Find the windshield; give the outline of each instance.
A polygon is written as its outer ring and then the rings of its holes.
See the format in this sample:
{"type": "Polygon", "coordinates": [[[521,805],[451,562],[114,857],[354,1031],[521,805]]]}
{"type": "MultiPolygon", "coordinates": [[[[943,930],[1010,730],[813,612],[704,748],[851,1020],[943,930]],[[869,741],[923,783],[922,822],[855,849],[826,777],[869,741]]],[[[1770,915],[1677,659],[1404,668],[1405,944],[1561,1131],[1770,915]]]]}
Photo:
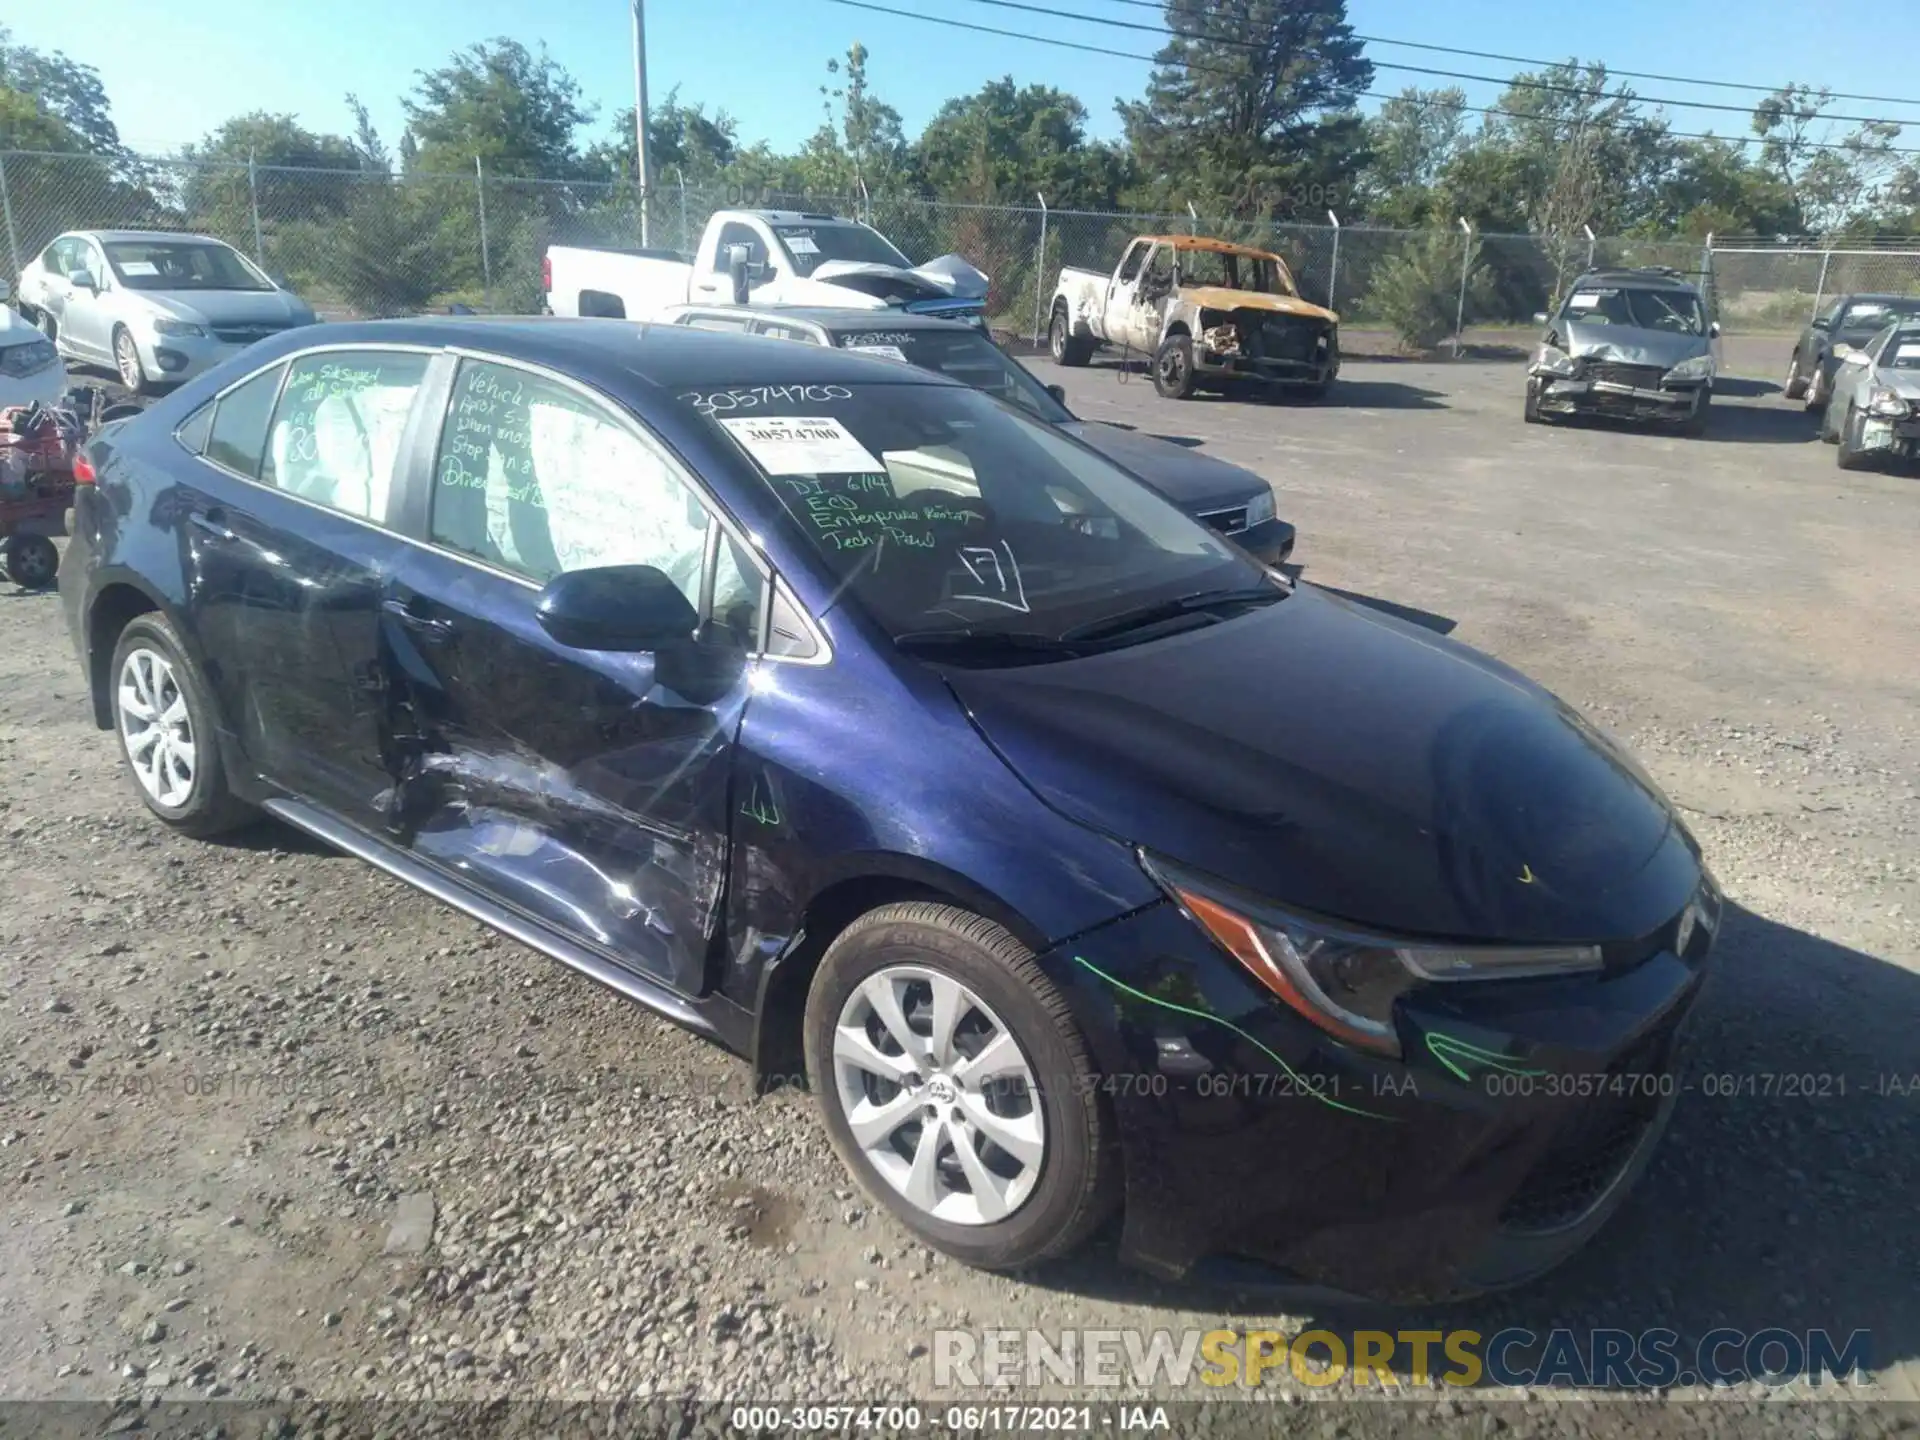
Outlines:
{"type": "Polygon", "coordinates": [[[1902,329],[1891,336],[1881,355],[1880,366],[1884,368],[1903,371],[1920,370],[1920,329],[1902,329]]]}
{"type": "Polygon", "coordinates": [[[1856,301],[1851,303],[1843,314],[1838,329],[1848,333],[1875,333],[1894,320],[1910,316],[1920,315],[1920,299],[1904,300],[1856,301]]]}
{"type": "Polygon", "coordinates": [[[902,644],[932,637],[1048,643],[1148,606],[1216,592],[1266,587],[1266,599],[1280,598],[1262,567],[1117,467],[1060,434],[959,386],[861,383],[702,390],[678,397],[721,429],[756,464],[803,535],[865,611],[902,644]]]}
{"type": "Polygon", "coordinates": [[[1189,286],[1210,286],[1287,296],[1295,295],[1296,291],[1278,265],[1272,259],[1202,250],[1180,250],[1177,260],[1181,284],[1189,286]]]}
{"type": "Polygon", "coordinates": [[[267,291],[274,286],[236,252],[223,245],[196,241],[143,240],[106,242],[104,249],[117,277],[130,290],[214,290],[267,291]]]}
{"type": "Polygon", "coordinates": [[[808,277],[825,261],[836,260],[911,268],[911,262],[878,233],[862,225],[823,222],[816,224],[774,225],[773,230],[787,252],[797,274],[808,277]]]}
{"type": "Polygon", "coordinates": [[[1588,287],[1572,292],[1564,310],[1568,321],[1584,325],[1614,325],[1689,335],[1705,335],[1707,326],[1698,296],[1690,291],[1671,289],[1588,287]]]}
{"type": "Polygon", "coordinates": [[[844,349],[874,353],[949,377],[1018,407],[1049,424],[1064,424],[1074,419],[1024,367],[975,330],[916,328],[896,331],[860,331],[842,334],[837,343],[844,349]]]}

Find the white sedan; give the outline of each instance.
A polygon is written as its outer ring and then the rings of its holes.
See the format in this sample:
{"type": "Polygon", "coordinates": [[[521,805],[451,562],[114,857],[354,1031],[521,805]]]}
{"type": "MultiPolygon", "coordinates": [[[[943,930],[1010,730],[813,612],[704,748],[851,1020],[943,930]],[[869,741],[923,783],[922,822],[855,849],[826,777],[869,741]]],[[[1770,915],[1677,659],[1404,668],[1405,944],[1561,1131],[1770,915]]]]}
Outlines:
{"type": "Polygon", "coordinates": [[[9,294],[6,282],[0,279],[0,409],[40,402],[54,405],[63,398],[69,387],[68,375],[55,346],[5,303],[9,294]]]}

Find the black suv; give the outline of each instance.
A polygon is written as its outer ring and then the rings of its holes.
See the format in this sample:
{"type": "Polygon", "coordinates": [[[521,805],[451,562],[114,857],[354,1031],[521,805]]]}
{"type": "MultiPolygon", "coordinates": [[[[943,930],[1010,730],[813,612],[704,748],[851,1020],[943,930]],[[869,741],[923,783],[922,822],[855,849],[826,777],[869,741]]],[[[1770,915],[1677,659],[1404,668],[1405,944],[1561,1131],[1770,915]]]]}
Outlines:
{"type": "Polygon", "coordinates": [[[1719,324],[1709,322],[1701,292],[1674,269],[1592,270],[1575,281],[1554,315],[1535,316],[1547,327],[1529,368],[1524,419],[1537,424],[1555,416],[1591,414],[1675,423],[1686,433],[1698,435],[1705,430],[1715,368],[1711,342],[1719,335],[1719,324]]]}

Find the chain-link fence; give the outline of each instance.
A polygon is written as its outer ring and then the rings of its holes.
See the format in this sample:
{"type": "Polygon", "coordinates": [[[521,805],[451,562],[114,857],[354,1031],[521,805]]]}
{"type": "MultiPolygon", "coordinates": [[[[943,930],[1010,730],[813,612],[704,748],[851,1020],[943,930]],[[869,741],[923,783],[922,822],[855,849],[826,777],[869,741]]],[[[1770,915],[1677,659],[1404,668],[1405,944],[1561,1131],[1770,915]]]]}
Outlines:
{"type": "MultiPolygon", "coordinates": [[[[1527,325],[1589,265],[1663,265],[1705,281],[1722,324],[1730,331],[1788,331],[1804,324],[1822,298],[1854,291],[1920,292],[1920,250],[1787,248],[1754,243],[1559,235],[1474,234],[1461,229],[1397,230],[1354,224],[1317,226],[1223,219],[1190,213],[1118,213],[971,204],[915,197],[786,195],[723,183],[696,186],[671,172],[656,180],[647,208],[647,242],[690,252],[715,210],[745,206],[827,211],[864,217],[917,262],[957,253],[990,276],[989,311],[996,328],[1039,339],[1058,272],[1064,265],[1109,272],[1131,238],[1142,233],[1201,233],[1273,249],[1286,256],[1305,297],[1339,310],[1345,325],[1388,329],[1429,342],[1465,326],[1527,325]]],[[[330,316],[389,315],[462,304],[493,311],[530,312],[540,305],[540,257],[549,244],[633,246],[642,236],[640,193],[632,181],[544,180],[473,174],[408,175],[135,157],[116,159],[0,150],[0,208],[6,224],[0,271],[10,280],[57,235],[76,228],[169,229],[211,234],[235,246],[330,316]]]]}

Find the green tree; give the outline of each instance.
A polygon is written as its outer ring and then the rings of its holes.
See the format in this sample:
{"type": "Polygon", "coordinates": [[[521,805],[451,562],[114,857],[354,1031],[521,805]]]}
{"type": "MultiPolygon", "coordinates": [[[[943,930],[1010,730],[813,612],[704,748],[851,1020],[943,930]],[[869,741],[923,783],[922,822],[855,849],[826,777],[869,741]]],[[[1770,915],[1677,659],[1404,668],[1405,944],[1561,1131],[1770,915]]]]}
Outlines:
{"type": "Polygon", "coordinates": [[[44,52],[13,42],[9,29],[0,25],[0,88],[27,97],[39,112],[58,121],[61,129],[45,130],[11,103],[0,117],[0,147],[25,149],[36,148],[53,141],[61,141],[61,148],[118,158],[125,153],[110,113],[110,103],[96,69],[74,61],[61,52],[44,52]]]}
{"type": "Polygon", "coordinates": [[[361,155],[351,140],[307,130],[290,115],[255,112],[232,118],[197,143],[182,147],[181,158],[191,163],[182,185],[182,203],[191,224],[203,229],[210,225],[230,240],[250,226],[250,208],[255,198],[264,225],[336,215],[344,208],[353,173],[361,170],[361,155]],[[247,168],[251,161],[255,168],[250,195],[247,168]]]}
{"type": "Polygon", "coordinates": [[[418,72],[414,94],[402,100],[419,170],[455,174],[471,170],[477,156],[490,175],[553,178],[574,177],[581,167],[575,132],[593,118],[593,108],[582,101],[579,83],[543,49],[535,53],[516,40],[499,38],[462,49],[438,70],[418,72]]]}
{"type": "Polygon", "coordinates": [[[1164,15],[1173,36],[1158,52],[1144,99],[1118,106],[1142,179],[1141,197],[1160,209],[1200,200],[1240,218],[1275,217],[1298,209],[1317,214],[1327,193],[1348,186],[1364,161],[1364,125],[1351,109],[1374,75],[1346,19],[1345,0],[1168,0],[1164,15]]]}
{"type": "Polygon", "coordinates": [[[1451,217],[1438,214],[1436,187],[1443,172],[1468,141],[1464,91],[1457,87],[1426,91],[1411,86],[1387,101],[1365,123],[1369,159],[1356,187],[1357,210],[1371,224],[1405,228],[1451,223],[1451,217]]]}
{"type": "Polygon", "coordinates": [[[1016,86],[1011,76],[988,82],[972,95],[947,100],[913,145],[913,163],[923,187],[939,198],[1030,206],[1041,193],[1054,208],[1112,208],[1129,179],[1128,156],[1117,147],[1089,142],[1086,135],[1087,110],[1075,96],[1045,85],[1016,86]]]}
{"type": "MultiPolygon", "coordinates": [[[[648,146],[654,181],[671,172],[682,172],[689,184],[709,182],[734,163],[738,153],[737,122],[724,110],[708,116],[702,103],[682,104],[675,86],[661,104],[651,106],[648,121],[648,146]]],[[[612,137],[587,150],[587,169],[625,178],[637,174],[633,107],[627,107],[614,115],[612,137]]]]}

